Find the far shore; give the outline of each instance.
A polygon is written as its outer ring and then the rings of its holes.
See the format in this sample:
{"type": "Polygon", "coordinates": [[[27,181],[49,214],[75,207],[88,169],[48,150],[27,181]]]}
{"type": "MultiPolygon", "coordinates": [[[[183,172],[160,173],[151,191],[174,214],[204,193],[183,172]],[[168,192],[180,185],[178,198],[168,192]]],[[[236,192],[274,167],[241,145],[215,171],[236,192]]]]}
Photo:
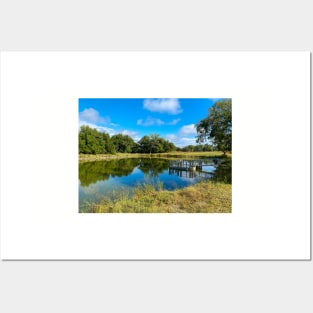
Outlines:
{"type": "MultiPolygon", "coordinates": [[[[129,158],[150,158],[148,157],[155,158],[177,158],[200,157],[220,157],[224,155],[223,152],[218,151],[204,152],[190,152],[172,151],[174,152],[145,154],[141,153],[128,153],[106,154],[97,154],[93,155],[89,154],[79,154],[79,162],[97,161],[106,160],[118,159],[129,158]]],[[[231,157],[231,153],[227,153],[226,156],[231,157]]]]}

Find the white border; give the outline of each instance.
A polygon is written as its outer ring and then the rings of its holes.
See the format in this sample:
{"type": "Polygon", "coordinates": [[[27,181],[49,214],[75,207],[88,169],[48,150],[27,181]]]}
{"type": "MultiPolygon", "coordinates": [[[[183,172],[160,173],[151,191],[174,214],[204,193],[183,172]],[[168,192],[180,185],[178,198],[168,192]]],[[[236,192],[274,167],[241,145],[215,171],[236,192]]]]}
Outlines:
{"type": "Polygon", "coordinates": [[[2,52],[1,57],[1,242],[1,259],[310,259],[310,196],[309,192],[310,138],[310,56],[308,52],[279,53],[244,53],[146,52],[66,53],[30,52],[24,53],[2,52]],[[83,97],[160,97],[164,98],[203,97],[229,97],[233,99],[233,214],[78,214],[77,181],[77,111],[78,99],[83,97]],[[301,159],[291,151],[301,151],[301,159]]]}

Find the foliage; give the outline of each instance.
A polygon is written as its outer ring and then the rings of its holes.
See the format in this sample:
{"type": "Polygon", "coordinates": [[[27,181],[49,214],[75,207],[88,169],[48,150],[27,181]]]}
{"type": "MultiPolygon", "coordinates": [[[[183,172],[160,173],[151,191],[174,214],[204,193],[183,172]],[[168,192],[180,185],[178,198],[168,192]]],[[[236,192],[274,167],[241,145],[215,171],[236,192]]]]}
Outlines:
{"type": "Polygon", "coordinates": [[[206,144],[202,145],[203,144],[199,144],[197,145],[189,145],[182,148],[181,147],[181,151],[188,152],[205,152],[214,151],[215,149],[213,145],[206,144]]]}
{"type": "Polygon", "coordinates": [[[83,127],[82,125],[79,134],[79,154],[115,154],[116,152],[121,153],[161,153],[166,152],[175,151],[176,149],[175,145],[171,142],[162,138],[157,134],[151,134],[150,136],[146,136],[142,137],[138,143],[135,143],[133,139],[129,135],[118,134],[114,135],[110,138],[109,134],[102,132],[100,132],[88,126],[84,125],[83,127]]]}
{"type": "Polygon", "coordinates": [[[133,153],[146,154],[167,153],[176,151],[189,152],[208,152],[217,151],[217,147],[221,149],[222,146],[216,146],[208,143],[204,144],[190,145],[180,148],[176,147],[173,143],[161,137],[157,134],[152,134],[144,136],[136,143],[130,136],[122,134],[117,134],[110,137],[106,132],[100,132],[95,129],[85,125],[81,127],[79,134],[79,153],[83,155],[104,155],[120,153],[133,153]]]}
{"type": "Polygon", "coordinates": [[[149,136],[145,136],[141,138],[141,139],[138,143],[136,148],[136,152],[143,153],[161,153],[165,152],[174,151],[176,148],[174,144],[163,138],[162,138],[157,134],[152,134],[149,136]]]}
{"type": "Polygon", "coordinates": [[[223,156],[224,157],[219,158],[219,162],[217,163],[216,168],[211,179],[212,181],[216,182],[220,182],[226,184],[232,184],[232,158],[223,156]]]}
{"type": "Polygon", "coordinates": [[[111,138],[112,142],[115,147],[116,152],[127,153],[131,153],[133,150],[135,146],[135,142],[134,141],[130,136],[121,134],[116,134],[118,135],[113,135],[111,138]]]}
{"type": "Polygon", "coordinates": [[[196,126],[197,131],[198,135],[197,142],[201,143],[208,139],[212,140],[217,149],[224,152],[232,150],[232,104],[231,99],[226,99],[218,101],[209,109],[209,113],[207,117],[199,122],[196,126]]]}
{"type": "Polygon", "coordinates": [[[109,134],[102,132],[97,131],[97,130],[85,125],[81,127],[79,134],[79,153],[86,154],[102,154],[109,153],[113,154],[115,153],[115,149],[110,137],[109,134]]]}

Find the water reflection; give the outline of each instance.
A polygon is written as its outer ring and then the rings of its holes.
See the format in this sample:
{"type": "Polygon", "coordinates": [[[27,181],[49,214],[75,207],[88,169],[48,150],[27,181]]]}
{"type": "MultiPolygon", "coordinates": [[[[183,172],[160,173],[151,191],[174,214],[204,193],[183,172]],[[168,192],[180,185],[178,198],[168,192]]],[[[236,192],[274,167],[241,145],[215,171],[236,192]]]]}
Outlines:
{"type": "Polygon", "coordinates": [[[166,159],[154,158],[133,158],[129,159],[124,159],[105,161],[88,162],[79,164],[79,201],[81,209],[90,202],[98,202],[104,197],[109,199],[113,199],[115,193],[125,189],[131,195],[136,186],[146,183],[157,186],[160,181],[164,189],[171,190],[187,187],[196,183],[203,179],[208,179],[218,182],[231,183],[231,159],[221,159],[215,165],[212,160],[204,163],[200,170],[190,171],[176,169],[170,168],[170,161],[166,159]]]}
{"type": "Polygon", "coordinates": [[[208,172],[198,171],[190,171],[175,169],[171,169],[170,167],[169,171],[169,175],[176,175],[182,178],[186,178],[191,179],[198,177],[207,178],[207,179],[211,177],[212,177],[213,174],[208,172]]]}
{"type": "Polygon", "coordinates": [[[215,168],[215,171],[213,172],[211,180],[218,182],[222,182],[224,183],[231,184],[232,182],[232,159],[230,158],[221,158],[219,162],[217,164],[215,168]]]}
{"type": "Polygon", "coordinates": [[[231,183],[232,179],[231,174],[231,158],[225,158],[221,159],[216,164],[208,162],[203,165],[200,171],[188,171],[169,168],[170,161],[166,159],[154,158],[131,158],[129,159],[122,159],[106,161],[100,161],[80,163],[79,166],[79,179],[81,187],[87,187],[91,184],[94,184],[100,181],[112,180],[114,178],[120,178],[130,176],[138,179],[139,173],[143,173],[146,178],[164,178],[164,173],[173,178],[174,176],[183,178],[194,179],[198,177],[203,178],[210,179],[218,182],[231,183]]]}
{"type": "Polygon", "coordinates": [[[156,177],[161,173],[162,173],[169,168],[169,160],[163,159],[156,159],[148,158],[144,158],[139,160],[138,169],[139,169],[145,174],[150,177],[156,177]]]}
{"type": "Polygon", "coordinates": [[[79,166],[79,178],[81,186],[87,186],[98,181],[102,181],[107,180],[111,177],[118,177],[127,176],[131,174],[136,166],[137,166],[140,159],[119,159],[121,160],[100,161],[80,163],[79,166]]]}

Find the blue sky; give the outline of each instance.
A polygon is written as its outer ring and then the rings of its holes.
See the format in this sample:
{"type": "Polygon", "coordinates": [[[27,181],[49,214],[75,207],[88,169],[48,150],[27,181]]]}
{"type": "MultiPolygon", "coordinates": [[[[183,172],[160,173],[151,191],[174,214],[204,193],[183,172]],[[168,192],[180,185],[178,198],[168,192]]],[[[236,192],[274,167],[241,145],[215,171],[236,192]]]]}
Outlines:
{"type": "Polygon", "coordinates": [[[118,133],[126,134],[132,137],[137,142],[141,137],[155,133],[181,147],[191,144],[196,144],[195,140],[196,132],[194,125],[200,120],[204,118],[208,115],[208,110],[217,99],[155,99],[132,98],[88,99],[79,99],[79,126],[86,125],[108,133],[111,136],[118,133]]]}

